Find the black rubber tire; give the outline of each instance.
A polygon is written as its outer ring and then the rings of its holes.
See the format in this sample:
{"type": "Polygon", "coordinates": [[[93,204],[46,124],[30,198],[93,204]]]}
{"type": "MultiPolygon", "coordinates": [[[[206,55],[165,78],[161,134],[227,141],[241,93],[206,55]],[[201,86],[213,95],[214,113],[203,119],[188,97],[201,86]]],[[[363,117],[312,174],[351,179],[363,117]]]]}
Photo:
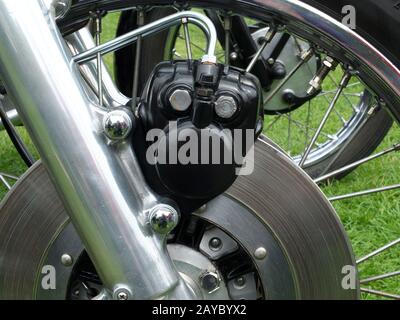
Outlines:
{"type": "MultiPolygon", "coordinates": [[[[398,66],[400,66],[400,58],[399,35],[396,26],[400,26],[400,10],[393,7],[398,0],[384,0],[380,1],[370,0],[303,0],[307,3],[319,9],[340,21],[342,20],[342,6],[349,4],[354,5],[357,11],[357,32],[374,45],[398,66]]],[[[386,110],[381,109],[367,121],[361,130],[353,137],[353,141],[331,165],[334,154],[304,169],[313,178],[318,177],[328,164],[331,164],[329,172],[368,156],[378,147],[392,126],[393,120],[386,110]]],[[[156,64],[164,59],[165,46],[168,36],[168,32],[158,34],[156,38],[147,39],[143,41],[141,63],[142,67],[139,84],[143,85],[156,64]]],[[[118,87],[126,96],[131,96],[132,83],[135,53],[135,45],[116,52],[115,57],[115,76],[118,87]]],[[[132,11],[126,11],[122,13],[118,27],[117,34],[122,34],[137,27],[136,22],[136,13],[132,11]]],[[[146,23],[163,17],[171,13],[171,9],[163,8],[156,8],[146,14],[146,23]]],[[[91,2],[95,3],[97,1],[85,0],[78,0],[77,5],[91,2]]],[[[336,177],[341,178],[351,172],[347,172],[336,177]]],[[[110,1],[98,1],[101,3],[110,1]]]]}

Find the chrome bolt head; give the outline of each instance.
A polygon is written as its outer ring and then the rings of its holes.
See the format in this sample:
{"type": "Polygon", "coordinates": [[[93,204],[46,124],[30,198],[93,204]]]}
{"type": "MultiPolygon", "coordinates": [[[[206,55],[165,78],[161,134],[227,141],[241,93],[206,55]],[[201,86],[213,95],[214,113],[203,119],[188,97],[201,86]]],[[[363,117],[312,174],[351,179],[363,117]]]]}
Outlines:
{"type": "Polygon", "coordinates": [[[211,250],[216,251],[220,250],[222,247],[222,243],[221,239],[220,239],[216,237],[214,238],[212,238],[209,242],[209,246],[211,250]]]}
{"type": "Polygon", "coordinates": [[[132,296],[131,291],[124,287],[120,287],[116,289],[113,294],[113,299],[118,300],[124,301],[125,300],[129,300],[132,296]]]}
{"type": "Polygon", "coordinates": [[[128,300],[128,294],[125,292],[119,292],[117,295],[118,300],[128,300]]]}
{"type": "Polygon", "coordinates": [[[200,276],[200,283],[201,287],[209,293],[211,293],[219,289],[220,283],[220,279],[217,273],[208,271],[206,272],[200,276]]]}
{"type": "Polygon", "coordinates": [[[150,224],[153,230],[158,233],[164,235],[168,234],[170,232],[178,225],[179,221],[179,213],[173,207],[168,205],[162,204],[157,206],[151,210],[149,217],[150,224]]]}
{"type": "Polygon", "coordinates": [[[215,111],[218,116],[223,119],[229,119],[233,117],[237,111],[238,109],[238,105],[236,101],[233,97],[229,96],[220,96],[215,103],[215,111]]]}
{"type": "Polygon", "coordinates": [[[265,248],[264,247],[260,247],[256,249],[254,253],[255,258],[259,260],[263,260],[267,255],[267,252],[265,248]]]}
{"type": "Polygon", "coordinates": [[[124,110],[113,110],[105,115],[103,121],[103,126],[104,132],[107,137],[112,140],[122,140],[126,138],[130,133],[133,127],[132,117],[124,110]]]}
{"type": "Polygon", "coordinates": [[[73,264],[73,258],[68,254],[63,254],[61,257],[61,263],[65,266],[72,266],[73,264]]]}
{"type": "Polygon", "coordinates": [[[190,106],[192,103],[192,97],[189,91],[185,89],[177,89],[169,96],[169,101],[173,109],[177,111],[183,112],[187,110],[190,106]]]}

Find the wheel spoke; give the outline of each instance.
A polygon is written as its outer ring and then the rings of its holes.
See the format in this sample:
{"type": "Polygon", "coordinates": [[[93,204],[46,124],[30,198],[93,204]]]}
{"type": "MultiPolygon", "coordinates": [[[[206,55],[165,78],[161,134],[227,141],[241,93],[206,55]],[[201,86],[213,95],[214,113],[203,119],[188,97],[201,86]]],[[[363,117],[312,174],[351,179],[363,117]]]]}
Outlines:
{"type": "Polygon", "coordinates": [[[228,65],[230,64],[230,45],[231,47],[230,40],[232,24],[232,17],[228,14],[226,14],[224,18],[225,39],[225,64],[228,65]]]}
{"type": "Polygon", "coordinates": [[[288,117],[288,137],[287,135],[288,143],[288,149],[287,151],[290,156],[291,154],[291,150],[292,146],[291,135],[292,117],[292,115],[293,114],[289,113],[287,119],[288,117]]]}
{"type": "MultiPolygon", "coordinates": [[[[355,107],[353,104],[348,97],[349,96],[343,95],[345,99],[352,108],[353,110],[356,109],[356,105],[355,107]]],[[[339,85],[336,80],[332,77],[333,76],[329,74],[328,76],[331,81],[337,86],[339,85]]]]}
{"type": "Polygon", "coordinates": [[[246,67],[246,72],[251,72],[253,68],[261,56],[268,44],[269,44],[276,34],[276,28],[272,26],[268,29],[268,30],[264,38],[263,44],[260,47],[257,52],[252,59],[249,64],[247,68],[246,67]]]}
{"type": "Polygon", "coordinates": [[[376,159],[393,152],[398,151],[400,150],[400,143],[399,143],[390,148],[376,154],[357,161],[351,164],[345,166],[328,174],[322,176],[314,180],[315,183],[320,183],[329,179],[339,174],[343,173],[347,171],[355,168],[359,166],[360,165],[364,164],[376,159]]]}
{"type": "Polygon", "coordinates": [[[373,194],[390,191],[400,188],[400,184],[396,184],[394,185],[388,186],[372,189],[361,191],[343,195],[331,197],[327,199],[332,202],[352,198],[364,196],[368,195],[373,194]]]}
{"type": "Polygon", "coordinates": [[[361,258],[356,261],[357,264],[360,264],[381,253],[387,250],[400,243],[400,238],[399,238],[387,244],[372,252],[361,258]]]}
{"type": "Polygon", "coordinates": [[[283,78],[277,87],[276,87],[264,101],[264,105],[266,105],[282,88],[287,82],[303,65],[309,61],[313,54],[313,53],[312,49],[308,49],[308,50],[303,52],[300,57],[300,60],[294,68],[288,73],[284,79],[283,78]]]}
{"type": "MultiPolygon", "coordinates": [[[[314,127],[307,126],[301,122],[292,118],[291,120],[293,124],[295,124],[298,128],[303,130],[303,132],[307,132],[307,130],[310,131],[317,132],[317,129],[313,128],[314,127]]],[[[321,131],[320,134],[329,140],[333,140],[333,137],[330,135],[321,131]]],[[[281,114],[281,116],[285,118],[289,118],[290,117],[286,114],[281,114]]],[[[307,138],[310,138],[308,135],[307,138]]],[[[316,144],[318,145],[317,142],[316,144]]]]}
{"type": "Polygon", "coordinates": [[[363,96],[363,92],[359,93],[344,93],[344,96],[350,97],[354,97],[361,98],[363,96]]]}
{"type": "Polygon", "coordinates": [[[190,34],[188,24],[188,20],[188,19],[186,18],[182,19],[182,21],[184,30],[185,42],[188,60],[192,60],[192,52],[191,45],[190,34]]]}
{"type": "Polygon", "coordinates": [[[299,164],[300,167],[303,167],[315,143],[319,137],[320,134],[328,119],[338,100],[341,94],[346,87],[351,78],[351,74],[347,72],[346,72],[343,77],[335,95],[328,108],[317,130],[314,135],[305,152],[303,155],[299,164]]]}
{"type": "Polygon", "coordinates": [[[311,118],[311,102],[309,99],[307,109],[306,130],[305,135],[305,140],[304,145],[305,143],[304,151],[307,147],[307,144],[310,136],[309,134],[309,130],[311,118]]]}
{"type": "MultiPolygon", "coordinates": [[[[132,98],[132,104],[131,106],[134,113],[135,111],[137,106],[138,100],[137,102],[139,91],[139,79],[141,63],[142,45],[143,39],[142,35],[139,35],[136,42],[136,51],[135,58],[134,73],[133,77],[132,98]]],[[[140,27],[144,25],[145,16],[144,11],[140,9],[137,13],[137,21],[138,27],[140,27]]]]}
{"type": "Polygon", "coordinates": [[[374,290],[365,288],[360,288],[360,291],[365,293],[369,293],[370,294],[384,297],[398,300],[400,299],[400,295],[393,294],[381,291],[374,290]]]}
{"type": "Polygon", "coordinates": [[[376,276],[375,276],[360,280],[360,284],[365,284],[376,281],[396,277],[400,275],[400,271],[396,271],[394,272],[388,273],[376,276]]]}
{"type": "MultiPolygon", "coordinates": [[[[337,115],[339,119],[342,123],[344,125],[346,125],[346,121],[343,116],[339,113],[335,107],[333,108],[333,112],[337,115]]],[[[329,103],[332,101],[329,101],[329,100],[324,94],[323,98],[329,103]]]]}
{"type": "Polygon", "coordinates": [[[16,176],[1,172],[0,171],[0,175],[9,179],[17,181],[19,178],[16,176]]]}
{"type": "MultiPolygon", "coordinates": [[[[321,176],[325,175],[330,169],[332,166],[343,153],[352,142],[353,140],[357,135],[364,127],[368,121],[370,117],[374,114],[378,107],[379,106],[373,106],[368,112],[367,116],[363,119],[363,120],[351,134],[349,138],[343,143],[338,151],[321,173],[321,176]]],[[[342,169],[337,169],[340,170],[342,169]]]]}
{"type": "Polygon", "coordinates": [[[0,174],[0,180],[5,186],[9,191],[11,188],[11,186],[10,185],[4,177],[4,176],[0,174]]]}
{"type": "Polygon", "coordinates": [[[281,114],[277,116],[276,117],[268,126],[264,131],[267,132],[271,129],[272,129],[272,127],[284,116],[281,114]]]}
{"type": "Polygon", "coordinates": [[[18,134],[18,133],[12,123],[9,119],[5,110],[2,102],[0,98],[0,118],[6,131],[12,142],[14,146],[18,152],[20,156],[27,166],[30,167],[34,164],[35,160],[33,156],[31,154],[23,141],[18,134]]]}
{"type": "MultiPolygon", "coordinates": [[[[191,46],[199,50],[203,53],[206,53],[206,50],[198,45],[192,42],[191,41],[191,46]]],[[[186,39],[180,34],[178,36],[179,39],[184,40],[186,39]]],[[[178,52],[178,56],[181,57],[181,54],[180,56],[178,52]]]]}
{"type": "MultiPolygon", "coordinates": [[[[97,80],[98,84],[98,94],[99,104],[101,108],[103,105],[103,98],[104,98],[103,94],[102,73],[102,57],[101,52],[97,53],[97,68],[98,76],[97,80]]],[[[98,46],[101,44],[102,22],[102,16],[100,11],[99,11],[94,14],[95,27],[95,36],[96,46],[98,46]]]]}

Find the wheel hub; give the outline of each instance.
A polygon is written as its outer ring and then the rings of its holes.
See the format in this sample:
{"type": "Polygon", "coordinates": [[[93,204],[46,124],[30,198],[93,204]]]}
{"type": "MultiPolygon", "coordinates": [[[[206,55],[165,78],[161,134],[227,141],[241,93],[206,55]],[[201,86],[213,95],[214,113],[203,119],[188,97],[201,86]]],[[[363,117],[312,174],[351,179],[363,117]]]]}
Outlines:
{"type": "Polygon", "coordinates": [[[199,299],[214,300],[226,300],[230,299],[226,285],[219,270],[217,268],[208,258],[201,253],[193,249],[183,245],[176,244],[168,245],[168,250],[172,259],[173,260],[178,271],[184,280],[199,299]]]}

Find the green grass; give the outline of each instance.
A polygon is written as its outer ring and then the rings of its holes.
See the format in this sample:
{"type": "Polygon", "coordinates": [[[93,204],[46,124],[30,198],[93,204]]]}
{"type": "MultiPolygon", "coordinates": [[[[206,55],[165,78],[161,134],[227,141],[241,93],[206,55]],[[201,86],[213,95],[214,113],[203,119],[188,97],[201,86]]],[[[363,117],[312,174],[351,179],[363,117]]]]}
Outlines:
{"type": "MultiPolygon", "coordinates": [[[[352,242],[353,248],[356,256],[360,257],[389,242],[399,237],[400,233],[400,201],[398,201],[399,192],[394,191],[350,200],[337,202],[333,204],[338,213],[352,242]]],[[[398,154],[392,154],[385,157],[364,165],[340,181],[333,182],[323,187],[323,191],[328,195],[338,195],[385,185],[400,183],[400,159],[398,154]]],[[[363,278],[375,275],[398,270],[399,266],[400,247],[397,247],[361,265],[360,271],[363,278]]],[[[25,167],[10,143],[6,133],[0,132],[0,148],[1,156],[0,171],[13,173],[19,175],[25,171],[25,167]]],[[[287,122],[280,121],[266,134],[287,150],[287,122]]],[[[327,102],[322,97],[314,100],[310,106],[314,120],[313,127],[317,126],[327,107],[327,102]]],[[[400,277],[374,283],[372,288],[400,294],[400,277]]],[[[105,21],[103,37],[104,41],[113,38],[115,31],[115,25],[118,15],[114,14],[108,16],[105,21]]],[[[292,155],[304,149],[305,142],[304,131],[294,128],[291,136],[300,138],[290,146],[292,155]]],[[[382,150],[400,141],[400,130],[395,125],[378,150],[382,150]]],[[[190,27],[192,40],[200,47],[204,47],[205,42],[200,32],[194,27],[190,27]]],[[[337,130],[338,118],[327,123],[324,131],[328,134],[334,134],[337,130]]],[[[338,104],[338,109],[345,117],[349,117],[347,101],[341,99],[338,104]]],[[[176,48],[182,58],[186,58],[184,43],[179,39],[176,48]]],[[[302,108],[293,113],[293,119],[304,120],[305,113],[302,108]]],[[[106,55],[105,60],[112,73],[113,67],[113,55],[106,55]]],[[[32,149],[34,149],[24,129],[19,127],[19,131],[32,149]]],[[[326,83],[324,90],[330,90],[335,88],[333,81],[326,83]]],[[[334,81],[340,81],[341,71],[337,70],[334,75],[334,81]]],[[[266,117],[265,126],[267,127],[273,122],[273,117],[266,117]]],[[[198,57],[203,53],[195,47],[193,54],[198,57]]],[[[360,92],[360,87],[353,87],[350,92],[360,92]]],[[[6,191],[3,187],[0,191],[0,198],[4,195],[6,191]]],[[[375,296],[363,295],[367,299],[375,299],[375,296]]],[[[357,98],[351,98],[352,102],[356,102],[357,98]]]]}

